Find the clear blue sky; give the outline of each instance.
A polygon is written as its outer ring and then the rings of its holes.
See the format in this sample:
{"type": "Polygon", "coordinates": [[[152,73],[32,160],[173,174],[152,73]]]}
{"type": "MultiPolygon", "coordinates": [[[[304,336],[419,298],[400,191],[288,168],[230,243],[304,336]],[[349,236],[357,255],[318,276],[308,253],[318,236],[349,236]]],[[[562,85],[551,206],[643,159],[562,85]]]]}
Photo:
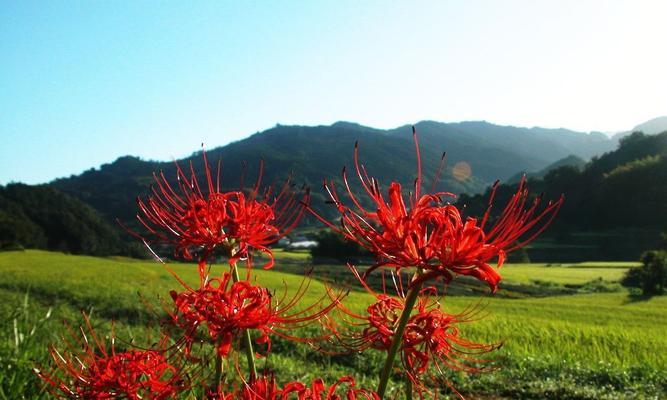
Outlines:
{"type": "Polygon", "coordinates": [[[126,154],[163,160],[190,154],[203,142],[211,149],[281,123],[315,125],[347,120],[385,129],[424,119],[451,121],[482,119],[502,124],[608,131],[626,130],[647,119],[667,114],[667,52],[665,47],[667,2],[615,1],[389,1],[199,2],[99,1],[36,2],[11,0],[0,1],[0,183],[15,181],[37,183],[83,171],[126,154]]]}

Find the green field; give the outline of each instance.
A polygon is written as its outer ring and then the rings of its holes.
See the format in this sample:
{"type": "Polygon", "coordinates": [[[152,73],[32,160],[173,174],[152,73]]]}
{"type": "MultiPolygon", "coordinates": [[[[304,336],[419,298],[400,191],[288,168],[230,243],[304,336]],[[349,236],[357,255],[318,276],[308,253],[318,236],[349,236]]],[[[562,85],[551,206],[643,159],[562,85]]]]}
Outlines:
{"type": "Polygon", "coordinates": [[[580,264],[570,264],[545,266],[544,264],[509,264],[501,267],[500,272],[506,282],[524,284],[539,281],[556,283],[557,284],[581,284],[598,279],[609,282],[618,282],[626,272],[627,268],[635,266],[635,263],[584,263],[580,264]]]}
{"type": "MultiPolygon", "coordinates": [[[[616,283],[633,263],[586,263],[551,266],[540,264],[506,265],[500,271],[504,278],[497,296],[483,296],[482,301],[487,315],[480,321],[465,326],[465,334],[475,340],[504,343],[497,353],[499,369],[494,372],[472,376],[454,373],[450,380],[469,398],[475,398],[656,399],[667,397],[667,296],[644,299],[633,297],[616,283]],[[553,287],[577,287],[577,294],[534,297],[526,295],[519,299],[501,297],[503,285],[537,289],[553,287]],[[600,283],[588,292],[581,292],[591,282],[600,283]]],[[[78,324],[80,310],[90,311],[101,330],[108,329],[108,320],[115,319],[119,337],[141,337],[154,318],[146,309],[144,301],[159,305],[158,296],[167,296],[168,291],[179,286],[162,266],[154,262],[66,255],[41,251],[0,252],[0,398],[8,399],[40,397],[39,384],[30,370],[47,361],[46,344],[57,341],[63,318],[78,324]]],[[[372,386],[382,360],[379,354],[368,353],[344,357],[315,355],[306,347],[274,339],[274,349],[267,363],[276,369],[279,379],[307,379],[320,375],[331,378],[352,373],[360,382],[372,386]]],[[[293,288],[302,281],[297,274],[256,269],[257,280],[263,285],[280,290],[284,283],[293,288]]],[[[477,297],[452,295],[445,298],[444,307],[449,311],[459,310],[478,301],[477,297]]],[[[345,302],[353,308],[362,309],[371,300],[370,296],[353,290],[345,302]]],[[[196,282],[195,266],[186,264],[171,264],[172,268],[189,282],[196,282]]],[[[323,285],[315,280],[303,302],[315,301],[322,295],[323,285]]],[[[277,253],[278,260],[306,263],[308,256],[277,253]]]]}

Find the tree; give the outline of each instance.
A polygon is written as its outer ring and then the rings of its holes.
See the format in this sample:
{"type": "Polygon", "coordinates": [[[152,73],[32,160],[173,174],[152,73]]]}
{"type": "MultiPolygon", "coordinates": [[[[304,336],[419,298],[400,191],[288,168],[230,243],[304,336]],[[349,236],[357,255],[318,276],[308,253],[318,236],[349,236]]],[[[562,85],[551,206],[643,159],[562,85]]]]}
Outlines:
{"type": "Polygon", "coordinates": [[[643,253],[641,258],[642,266],[638,268],[631,268],[621,282],[624,286],[633,287],[638,287],[642,289],[642,293],[647,296],[663,294],[667,285],[667,251],[663,250],[653,250],[643,253]]]}
{"type": "Polygon", "coordinates": [[[349,241],[344,239],[338,234],[329,230],[324,230],[317,234],[318,245],[310,250],[313,258],[330,258],[345,261],[347,262],[355,260],[358,258],[370,257],[371,254],[355,242],[349,241]]]}

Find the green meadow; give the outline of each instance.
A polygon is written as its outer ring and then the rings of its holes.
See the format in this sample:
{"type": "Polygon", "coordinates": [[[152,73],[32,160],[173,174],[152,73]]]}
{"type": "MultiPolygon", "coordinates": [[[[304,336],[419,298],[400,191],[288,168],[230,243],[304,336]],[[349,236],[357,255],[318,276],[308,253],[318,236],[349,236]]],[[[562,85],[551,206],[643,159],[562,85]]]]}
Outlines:
{"type": "MultiPolygon", "coordinates": [[[[441,301],[445,310],[455,312],[473,306],[481,308],[481,320],[462,326],[465,337],[488,343],[503,342],[494,357],[497,370],[477,375],[451,374],[448,381],[469,399],[658,399],[667,397],[667,296],[641,299],[617,284],[627,269],[635,267],[637,263],[583,263],[557,265],[539,264],[512,264],[502,267],[503,282],[496,296],[488,294],[480,300],[474,296],[450,295],[441,301]],[[503,285],[521,289],[519,298],[502,297],[503,285]],[[542,291],[548,295],[530,295],[542,291]]],[[[48,363],[47,344],[57,342],[64,329],[63,320],[78,326],[81,309],[91,314],[97,329],[108,334],[113,319],[117,336],[125,341],[139,340],[153,330],[161,301],[168,297],[169,290],[178,289],[179,283],[159,263],[122,258],[99,258],[31,250],[0,253],[0,399],[16,399],[18,393],[25,393],[23,398],[46,397],[32,370],[48,363]]],[[[382,361],[381,355],[369,352],[359,355],[333,356],[315,353],[306,346],[274,339],[272,353],[259,364],[275,370],[279,379],[311,379],[317,375],[331,379],[353,374],[361,384],[373,387],[382,361]]],[[[279,292],[283,290],[293,291],[304,279],[293,271],[280,272],[280,261],[306,266],[309,260],[306,254],[276,252],[278,265],[274,270],[264,271],[258,268],[253,271],[258,282],[279,292]]],[[[362,310],[371,300],[371,296],[353,289],[344,301],[351,309],[362,310]]],[[[193,285],[197,279],[195,265],[174,263],[168,266],[187,282],[193,285]]],[[[318,300],[324,294],[324,284],[314,279],[302,301],[304,305],[318,300]]],[[[442,398],[457,398],[443,386],[442,398]]],[[[396,394],[401,388],[396,382],[391,388],[396,394]]],[[[346,272],[343,266],[339,267],[339,277],[346,272]]]]}

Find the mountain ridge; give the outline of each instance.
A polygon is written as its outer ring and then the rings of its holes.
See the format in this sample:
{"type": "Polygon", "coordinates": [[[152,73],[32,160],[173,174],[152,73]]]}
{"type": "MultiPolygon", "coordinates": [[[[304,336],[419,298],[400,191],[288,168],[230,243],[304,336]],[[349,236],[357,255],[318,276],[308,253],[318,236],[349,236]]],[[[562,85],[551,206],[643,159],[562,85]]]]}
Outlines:
{"type": "MultiPolygon", "coordinates": [[[[261,158],[265,161],[265,182],[277,181],[293,172],[295,182],[313,187],[314,202],[323,204],[325,197],[320,188],[323,178],[340,180],[341,167],[353,165],[352,155],[355,142],[359,142],[360,157],[370,173],[384,184],[394,179],[405,185],[412,185],[416,171],[416,160],[410,125],[387,129],[378,129],[347,121],[339,121],[330,125],[309,126],[280,124],[241,140],[207,150],[208,157],[213,163],[222,158],[223,171],[221,184],[226,188],[239,187],[239,176],[245,175],[250,182],[255,175],[261,158]]],[[[416,124],[421,151],[425,184],[430,185],[429,181],[437,168],[443,151],[447,152],[447,167],[437,188],[456,193],[480,193],[496,179],[507,180],[518,172],[539,170],[558,160],[571,154],[586,158],[615,149],[615,141],[584,133],[559,129],[523,128],[496,125],[482,121],[448,123],[433,121],[421,121],[416,124]],[[452,168],[460,166],[471,172],[463,176],[454,174],[452,168]]],[[[50,184],[58,189],[92,205],[111,222],[116,218],[126,221],[133,218],[136,211],[133,199],[138,195],[147,193],[154,171],[164,170],[167,177],[175,177],[174,162],[146,160],[131,156],[123,156],[114,161],[69,177],[54,180],[50,184]]],[[[200,150],[177,161],[184,165],[192,163],[196,171],[204,170],[200,150]]]]}

